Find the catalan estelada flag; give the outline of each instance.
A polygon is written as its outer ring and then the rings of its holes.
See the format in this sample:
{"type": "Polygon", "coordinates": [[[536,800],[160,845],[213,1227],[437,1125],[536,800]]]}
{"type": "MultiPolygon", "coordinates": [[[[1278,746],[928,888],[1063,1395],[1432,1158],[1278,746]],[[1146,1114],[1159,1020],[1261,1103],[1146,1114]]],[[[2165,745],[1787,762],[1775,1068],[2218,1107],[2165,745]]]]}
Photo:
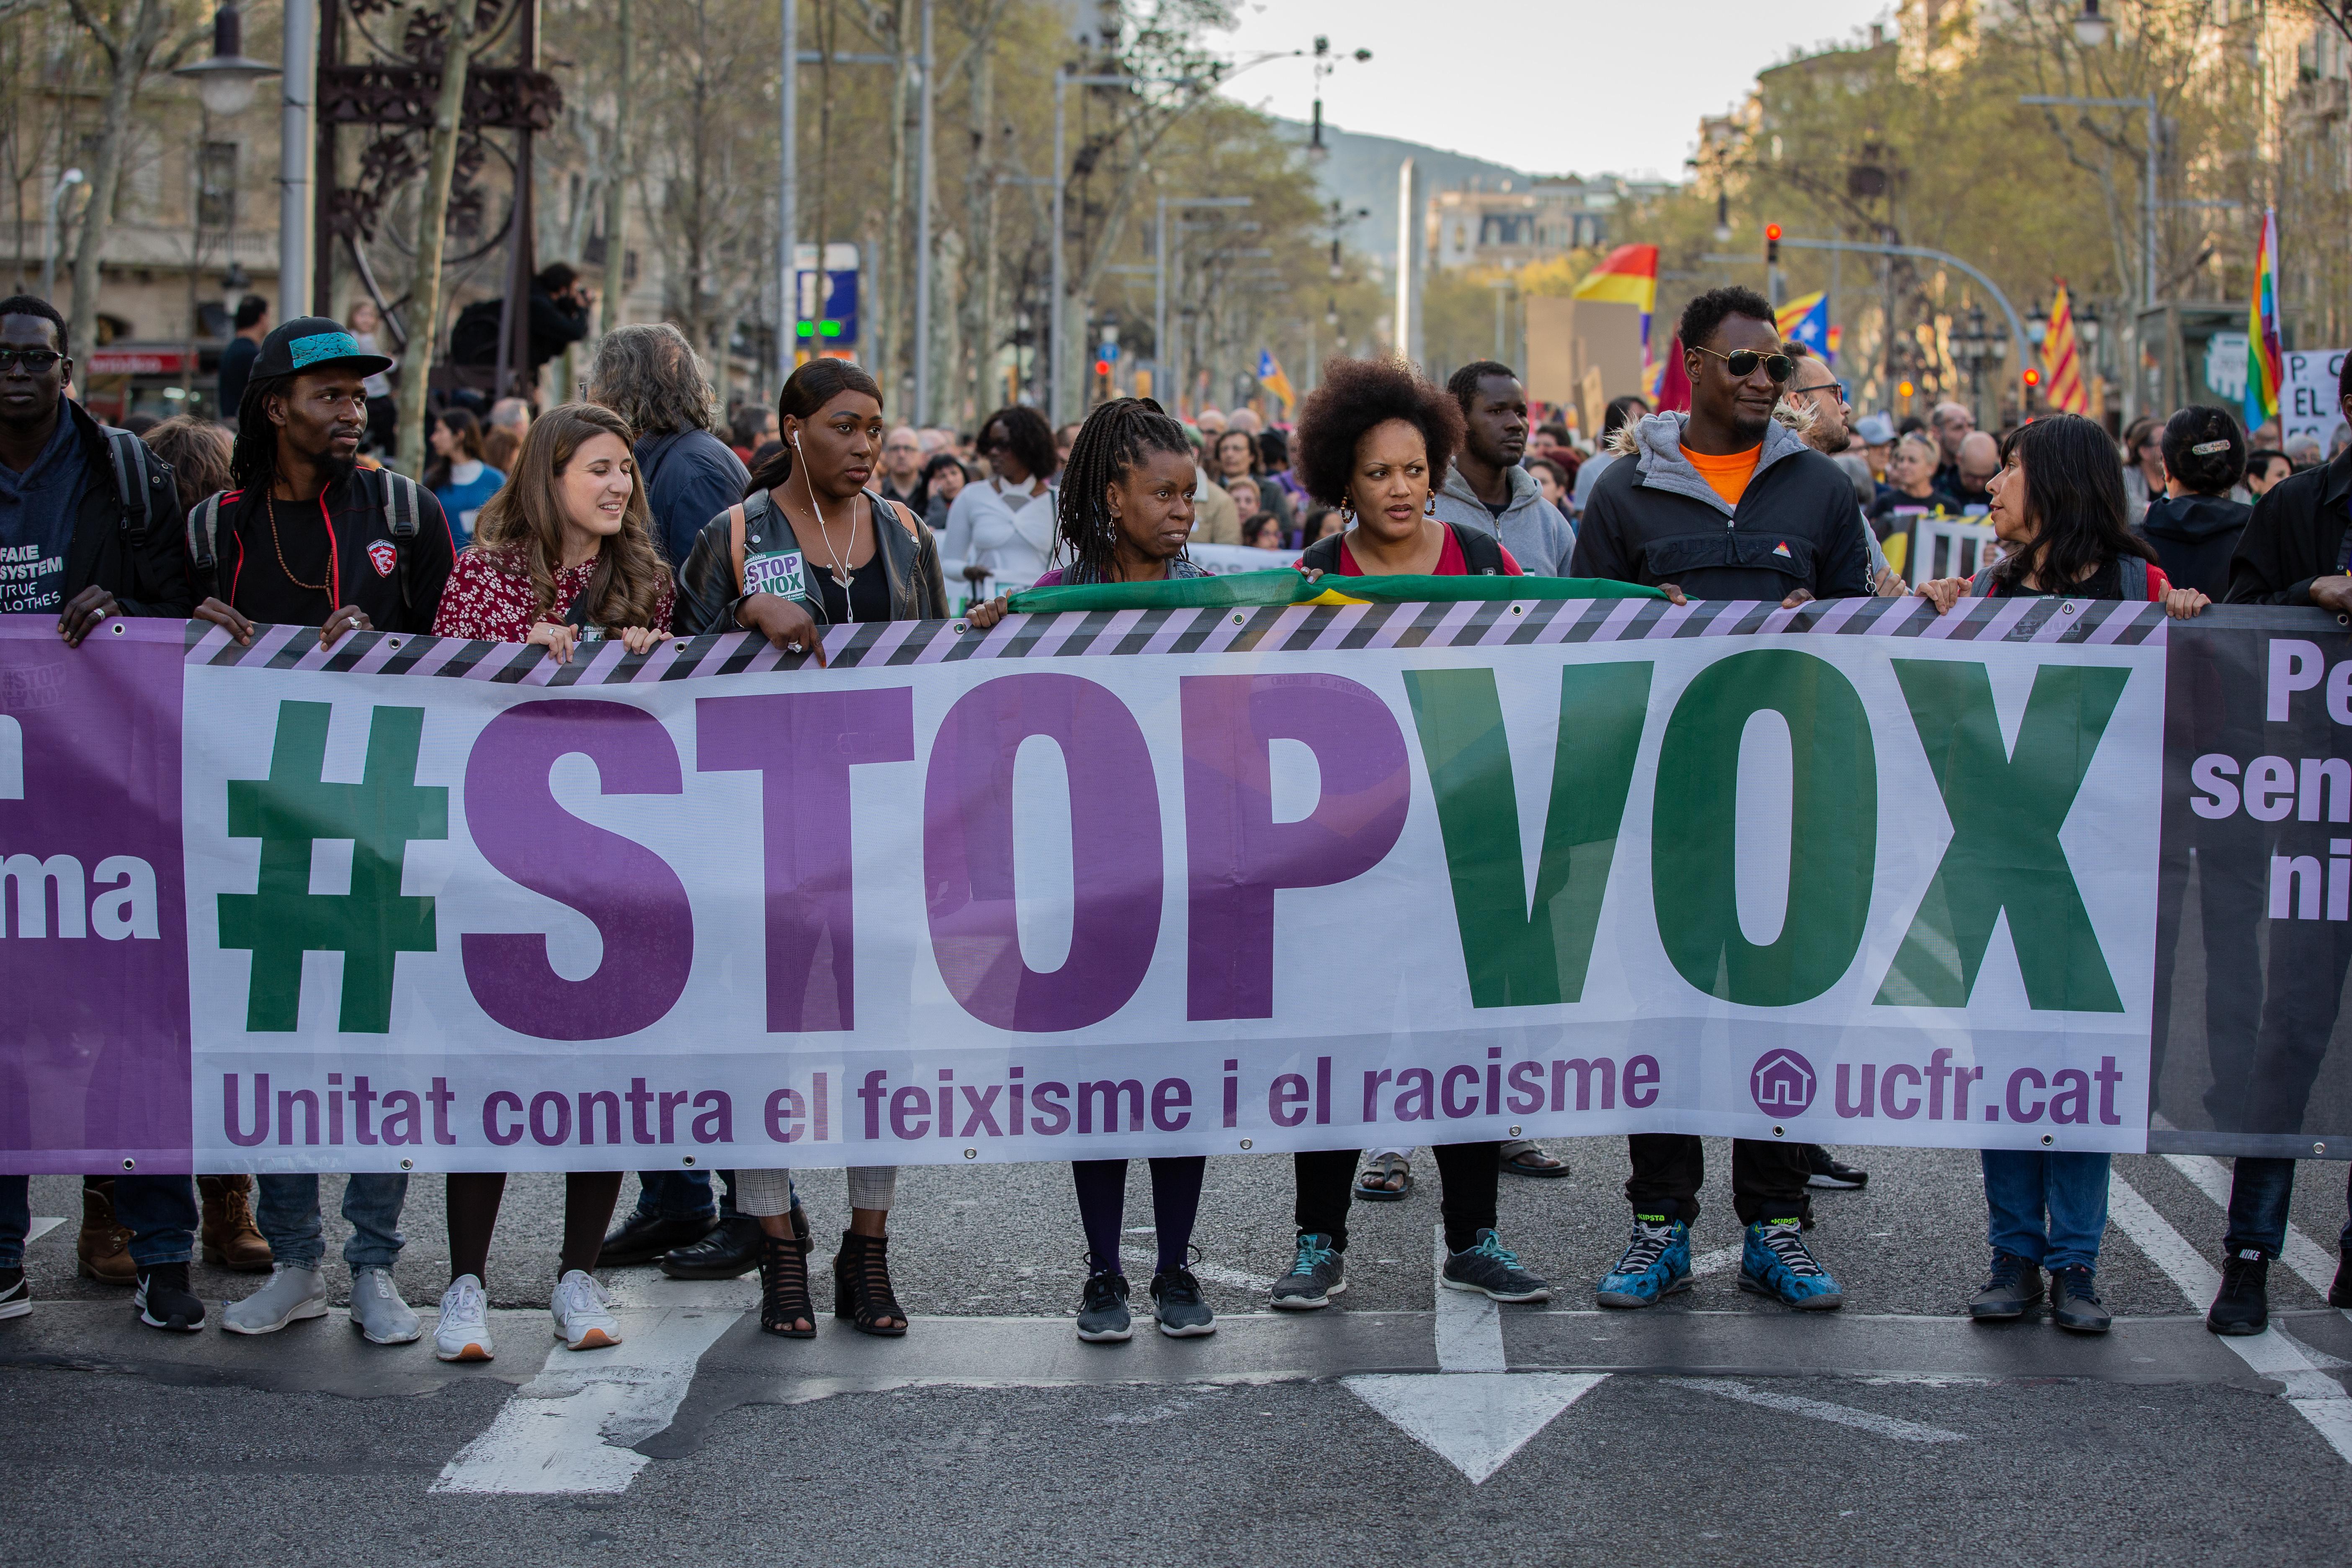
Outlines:
{"type": "Polygon", "coordinates": [[[1784,342],[1801,343],[1811,353],[1826,360],[1831,354],[1828,297],[1826,291],[1817,291],[1790,301],[1776,311],[1776,328],[1784,342]]]}
{"type": "Polygon", "coordinates": [[[1651,320],[1655,302],[1658,248],[1655,245],[1628,244],[1614,247],[1595,269],[1578,283],[1571,294],[1574,299],[1633,304],[1638,309],[1645,364],[1648,358],[1651,320]]]}
{"type": "Polygon", "coordinates": [[[2090,401],[2083,374],[2075,326],[2072,319],[2070,297],[2063,279],[2058,279],[2042,348],[2044,397],[2051,408],[2076,415],[2088,413],[2090,401]]]}
{"type": "Polygon", "coordinates": [[[2246,426],[2251,429],[2279,415],[2283,362],[2277,297],[2277,232],[2274,209],[2266,209],[2258,244],[2248,321],[2249,356],[2243,404],[2246,426]]]}
{"type": "Polygon", "coordinates": [[[1293,388],[1277,359],[1269,351],[1262,348],[1258,363],[1256,376],[1260,385],[1269,394],[1279,398],[1286,417],[1295,401],[1293,388]]]}

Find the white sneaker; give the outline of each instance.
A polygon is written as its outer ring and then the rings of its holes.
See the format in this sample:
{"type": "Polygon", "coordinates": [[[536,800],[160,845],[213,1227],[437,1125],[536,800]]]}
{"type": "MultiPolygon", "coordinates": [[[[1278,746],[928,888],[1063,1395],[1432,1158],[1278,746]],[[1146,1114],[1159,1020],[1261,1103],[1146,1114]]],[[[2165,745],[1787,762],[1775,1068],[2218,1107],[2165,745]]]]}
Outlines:
{"type": "Polygon", "coordinates": [[[419,1319],[402,1296],[388,1269],[382,1267],[365,1267],[354,1271],[350,1310],[351,1325],[370,1342],[381,1345],[404,1344],[417,1340],[422,1333],[419,1319]]]}
{"type": "Polygon", "coordinates": [[[590,1275],[575,1268],[562,1275],[551,1300],[554,1336],[573,1351],[614,1346],[622,1341],[619,1326],[608,1309],[608,1300],[601,1285],[590,1275]]]}
{"type": "Polygon", "coordinates": [[[223,1326],[229,1331],[247,1336],[276,1332],[292,1322],[327,1315],[327,1295],[320,1270],[281,1262],[274,1265],[270,1280],[246,1299],[226,1306],[222,1315],[223,1326]]]}
{"type": "Polygon", "coordinates": [[[442,1296],[435,1338],[436,1357],[446,1362],[486,1362],[494,1358],[494,1349],[488,1319],[487,1299],[478,1278],[467,1273],[454,1279],[442,1296]]]}

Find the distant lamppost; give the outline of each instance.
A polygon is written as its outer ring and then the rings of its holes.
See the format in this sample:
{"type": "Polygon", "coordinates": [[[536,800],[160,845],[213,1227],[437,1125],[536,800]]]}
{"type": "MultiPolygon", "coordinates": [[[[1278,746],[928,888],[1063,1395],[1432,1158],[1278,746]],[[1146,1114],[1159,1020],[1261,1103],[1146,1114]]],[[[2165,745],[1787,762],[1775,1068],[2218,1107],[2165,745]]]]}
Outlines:
{"type": "Polygon", "coordinates": [[[225,118],[238,115],[252,105],[259,81],[281,74],[280,68],[241,54],[241,17],[238,6],[230,0],[219,5],[215,14],[213,52],[210,58],[178,68],[172,74],[194,81],[203,108],[213,116],[225,118]]]}
{"type": "Polygon", "coordinates": [[[2098,9],[2098,0],[2084,0],[2083,10],[2072,20],[2072,28],[2078,44],[2086,48],[2097,48],[2106,42],[2110,33],[2109,25],[2098,9]]]}

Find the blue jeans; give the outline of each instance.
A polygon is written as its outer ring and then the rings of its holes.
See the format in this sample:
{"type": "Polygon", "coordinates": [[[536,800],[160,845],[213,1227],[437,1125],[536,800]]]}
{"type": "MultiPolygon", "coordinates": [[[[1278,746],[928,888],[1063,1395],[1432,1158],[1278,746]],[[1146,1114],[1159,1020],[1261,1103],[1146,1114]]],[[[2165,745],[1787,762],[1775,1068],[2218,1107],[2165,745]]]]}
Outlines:
{"type": "MultiPolygon", "coordinates": [[[[2224,1247],[2231,1256],[2252,1252],[2266,1260],[2276,1259],[2283,1253],[2295,1174],[2295,1160],[2242,1156],[2235,1159],[2224,1247]]],[[[2339,1238],[2339,1249],[2352,1249],[2352,1174],[2347,1174],[2347,1220],[2339,1238]]]]}
{"type": "Polygon", "coordinates": [[[28,1176],[18,1175],[0,1175],[0,1268],[21,1268],[30,1221],[28,1176]]]}
{"type": "Polygon", "coordinates": [[[723,1198],[714,1205],[711,1173],[703,1170],[639,1172],[641,1186],[635,1212],[638,1215],[678,1219],[709,1218],[715,1215],[731,1216],[736,1213],[731,1170],[717,1173],[727,1181],[723,1198]]]}
{"type": "Polygon", "coordinates": [[[2095,1268],[2107,1217],[2110,1155],[2073,1152],[1981,1151],[1990,1246],[1996,1250],[2026,1259],[2053,1272],[2069,1268],[2095,1268]]]}
{"type": "MultiPolygon", "coordinates": [[[[315,1270],[324,1251],[317,1174],[264,1174],[257,1178],[257,1224],[279,1263],[315,1270]]],[[[354,1173],[348,1177],[341,1214],[353,1229],[342,1250],[345,1263],[352,1268],[394,1266],[405,1241],[398,1227],[409,1180],[405,1173],[354,1173]]]]}

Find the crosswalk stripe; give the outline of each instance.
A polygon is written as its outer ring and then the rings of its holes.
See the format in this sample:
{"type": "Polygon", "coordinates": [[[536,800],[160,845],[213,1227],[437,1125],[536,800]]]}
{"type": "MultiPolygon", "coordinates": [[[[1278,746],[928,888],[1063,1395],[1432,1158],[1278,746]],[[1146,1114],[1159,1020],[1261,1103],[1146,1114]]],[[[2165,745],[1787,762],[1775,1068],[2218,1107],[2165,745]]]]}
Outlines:
{"type": "Polygon", "coordinates": [[[1800,1396],[1757,1389],[1731,1378],[1660,1378],[1661,1383],[1747,1404],[1855,1428],[1896,1440],[1935,1444],[1969,1441],[1968,1435],[1881,1414],[1800,1396]]]}

